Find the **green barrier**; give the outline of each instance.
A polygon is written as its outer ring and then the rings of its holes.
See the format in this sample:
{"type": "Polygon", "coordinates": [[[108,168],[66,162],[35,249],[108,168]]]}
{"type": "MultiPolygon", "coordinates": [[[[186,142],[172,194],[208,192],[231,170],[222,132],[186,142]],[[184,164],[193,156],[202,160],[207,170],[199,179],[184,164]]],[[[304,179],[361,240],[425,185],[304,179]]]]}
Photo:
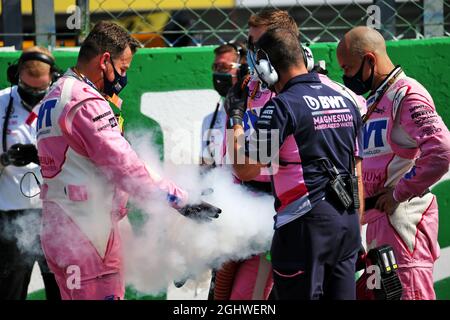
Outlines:
{"type": "MultiPolygon", "coordinates": [[[[439,243],[442,248],[450,248],[450,218],[448,214],[450,211],[450,195],[448,191],[450,188],[450,182],[448,179],[437,184],[432,190],[433,194],[437,196],[438,201],[439,213],[439,226],[438,239],[439,243]]],[[[434,285],[437,299],[442,300],[450,300],[450,277],[442,280],[435,283],[434,285]]]]}
{"type": "Polygon", "coordinates": [[[436,282],[434,285],[435,290],[437,299],[440,300],[450,300],[450,278],[446,278],[446,279],[436,282]]]}
{"type": "Polygon", "coordinates": [[[432,189],[433,194],[437,196],[438,201],[439,213],[439,230],[438,234],[439,238],[439,244],[443,247],[450,247],[450,218],[449,214],[450,210],[450,195],[448,191],[450,188],[450,180],[446,180],[439,183],[432,189]]]}
{"type": "MultiPolygon", "coordinates": [[[[162,156],[163,139],[161,129],[158,124],[141,113],[140,108],[142,95],[147,92],[161,92],[188,89],[199,89],[212,88],[211,71],[211,65],[214,57],[212,45],[204,47],[140,49],[135,56],[128,74],[129,85],[124,89],[121,95],[124,101],[123,108],[123,114],[125,118],[125,130],[144,128],[153,132],[153,143],[161,147],[160,152],[162,156]]],[[[448,127],[450,127],[450,109],[446,107],[450,96],[450,38],[435,38],[433,39],[417,40],[387,41],[387,47],[394,64],[400,64],[408,75],[419,80],[432,95],[439,113],[448,127]]],[[[444,214],[449,212],[449,199],[448,190],[450,186],[450,182],[444,181],[432,190],[438,196],[440,209],[440,227],[439,240],[442,247],[450,247],[450,219],[444,214]]],[[[340,82],[342,74],[336,58],[336,43],[320,43],[311,46],[316,60],[325,60],[330,78],[340,82]]],[[[8,86],[6,79],[6,67],[20,56],[20,52],[0,52],[0,59],[0,87],[8,86]]],[[[55,51],[55,56],[58,66],[64,70],[76,63],[77,52],[71,52],[55,51]]],[[[449,297],[448,278],[437,283],[437,292],[439,298],[449,297]]],[[[131,217],[138,221],[143,218],[137,215],[131,217]]],[[[167,112],[170,112],[170,106],[167,106],[167,112]]]]}
{"type": "MultiPolygon", "coordinates": [[[[126,289],[124,299],[127,300],[166,300],[167,296],[164,294],[162,294],[158,296],[146,295],[139,292],[133,287],[131,286],[127,286],[126,289]]],[[[44,288],[31,293],[27,295],[27,300],[46,300],[46,296],[44,288]]]]}
{"type": "MultiPolygon", "coordinates": [[[[143,93],[148,92],[158,92],[187,89],[197,89],[212,88],[211,71],[211,65],[214,57],[212,45],[203,47],[173,48],[146,48],[138,50],[128,74],[129,84],[120,96],[124,99],[124,115],[126,119],[126,128],[156,128],[157,124],[140,113],[140,100],[143,93]]],[[[433,39],[417,40],[387,41],[387,47],[394,64],[400,64],[409,76],[417,79],[429,90],[435,101],[438,111],[448,126],[450,126],[450,109],[446,107],[450,94],[450,38],[434,38],[433,39]]],[[[342,73],[339,67],[335,53],[336,49],[336,43],[319,43],[311,46],[316,60],[326,60],[330,78],[341,82],[342,73]]],[[[71,52],[55,51],[54,55],[59,66],[64,69],[75,64],[77,52],[71,52]]],[[[0,57],[0,70],[6,70],[8,62],[12,62],[18,58],[20,52],[1,52],[0,57]]],[[[0,87],[6,87],[8,84],[6,80],[6,72],[1,72],[0,77],[0,87]]],[[[157,142],[162,143],[161,137],[157,137],[157,142]]]]}

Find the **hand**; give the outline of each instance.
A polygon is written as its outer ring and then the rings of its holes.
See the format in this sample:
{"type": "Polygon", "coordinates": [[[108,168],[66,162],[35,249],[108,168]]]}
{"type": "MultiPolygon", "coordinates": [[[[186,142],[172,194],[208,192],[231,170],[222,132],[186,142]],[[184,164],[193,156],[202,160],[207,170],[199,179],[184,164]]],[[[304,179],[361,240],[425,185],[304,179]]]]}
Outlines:
{"type": "Polygon", "coordinates": [[[385,188],[379,193],[379,197],[375,205],[375,208],[390,215],[392,215],[399,205],[399,202],[396,201],[393,196],[394,188],[385,188]]]}
{"type": "Polygon", "coordinates": [[[227,95],[225,99],[224,107],[227,114],[230,119],[234,118],[238,122],[242,122],[245,113],[247,108],[247,104],[248,90],[247,85],[250,80],[250,76],[247,75],[241,79],[239,79],[237,83],[231,88],[227,95]]]}
{"type": "Polygon", "coordinates": [[[181,213],[181,214],[189,218],[206,221],[211,221],[214,217],[214,219],[219,217],[219,215],[222,211],[221,209],[214,206],[206,202],[202,201],[197,204],[187,205],[177,210],[181,213]]]}
{"type": "Polygon", "coordinates": [[[38,152],[36,146],[32,144],[13,144],[8,151],[9,156],[13,165],[19,167],[27,165],[32,162],[38,164],[39,164],[38,156],[38,152]]]}

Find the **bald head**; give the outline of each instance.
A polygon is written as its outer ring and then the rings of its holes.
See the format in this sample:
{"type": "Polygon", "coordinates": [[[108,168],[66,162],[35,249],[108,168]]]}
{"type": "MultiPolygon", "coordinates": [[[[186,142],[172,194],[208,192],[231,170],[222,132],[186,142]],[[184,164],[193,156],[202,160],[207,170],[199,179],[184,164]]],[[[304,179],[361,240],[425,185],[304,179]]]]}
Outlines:
{"type": "Polygon", "coordinates": [[[341,51],[341,53],[350,55],[354,57],[358,56],[360,57],[364,56],[368,52],[372,53],[378,56],[387,56],[385,40],[382,35],[377,31],[375,29],[364,26],[359,26],[352,29],[346,33],[344,37],[339,43],[338,48],[338,52],[341,51]]]}
{"type": "Polygon", "coordinates": [[[343,39],[339,43],[337,49],[337,58],[340,65],[344,72],[344,84],[346,81],[354,92],[366,92],[367,89],[373,89],[392,71],[394,67],[387,53],[385,40],[379,32],[372,28],[360,26],[352,29],[344,35],[343,39]]]}

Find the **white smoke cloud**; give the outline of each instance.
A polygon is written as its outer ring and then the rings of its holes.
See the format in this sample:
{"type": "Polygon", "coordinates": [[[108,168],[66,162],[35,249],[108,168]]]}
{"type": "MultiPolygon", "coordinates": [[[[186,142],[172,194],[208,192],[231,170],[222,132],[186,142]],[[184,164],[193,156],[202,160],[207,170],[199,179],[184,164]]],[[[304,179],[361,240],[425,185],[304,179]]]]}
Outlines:
{"type": "Polygon", "coordinates": [[[166,177],[170,178],[190,193],[190,202],[195,202],[200,199],[208,202],[222,209],[220,217],[210,222],[197,222],[183,216],[163,203],[153,201],[146,203],[142,209],[150,216],[141,233],[133,236],[128,235],[124,237],[124,248],[126,269],[126,281],[140,291],[155,294],[164,292],[171,281],[187,278],[198,279],[209,269],[218,267],[231,259],[244,259],[269,249],[273,233],[273,197],[266,195],[255,195],[233,181],[230,169],[225,167],[217,168],[202,177],[198,166],[192,165],[181,166],[161,165],[153,148],[149,147],[150,135],[135,133],[127,136],[134,148],[149,167],[166,177]],[[201,196],[202,191],[211,188],[215,191],[208,195],[201,196]]]}
{"type": "MultiPolygon", "coordinates": [[[[230,169],[226,167],[217,168],[202,176],[198,165],[174,165],[161,163],[155,147],[151,146],[152,137],[147,133],[138,132],[128,136],[134,150],[138,151],[140,158],[154,171],[176,182],[179,186],[188,191],[191,204],[203,200],[222,209],[220,217],[210,222],[200,222],[184,217],[163,200],[151,194],[145,202],[134,203],[149,217],[138,233],[130,229],[122,234],[126,281],[141,292],[151,294],[165,292],[172,281],[188,278],[200,280],[210,268],[219,268],[225,261],[243,259],[269,250],[273,232],[273,217],[274,213],[272,196],[253,194],[240,185],[234,183],[230,169]],[[201,195],[203,191],[210,188],[215,191],[211,194],[201,195]]],[[[91,254],[91,247],[79,240],[79,232],[77,227],[69,228],[60,215],[61,208],[55,205],[51,209],[52,215],[58,222],[53,227],[61,229],[49,229],[45,235],[49,252],[57,252],[57,256],[52,256],[53,261],[63,266],[73,263],[74,258],[83,256],[84,252],[91,254]]],[[[34,212],[16,220],[11,228],[0,230],[5,237],[17,239],[19,247],[24,251],[38,253],[40,249],[36,238],[40,231],[42,221],[40,214],[34,212]]],[[[90,204],[89,212],[95,212],[84,225],[87,230],[96,235],[93,240],[103,241],[107,235],[109,227],[99,213],[105,211],[106,199],[90,204]]],[[[88,189],[95,195],[102,194],[101,186],[93,183],[88,189]]],[[[136,188],[140,182],[129,180],[130,185],[136,188]]]]}
{"type": "MultiPolygon", "coordinates": [[[[8,241],[14,242],[22,255],[21,258],[29,260],[27,261],[22,261],[28,264],[32,265],[39,256],[43,255],[39,240],[39,236],[41,228],[41,215],[39,210],[25,210],[19,214],[11,213],[9,218],[3,217],[4,224],[1,225],[0,232],[2,238],[8,241]],[[9,222],[5,223],[7,219],[9,222]]],[[[1,213],[7,215],[10,213],[1,213]]]]}

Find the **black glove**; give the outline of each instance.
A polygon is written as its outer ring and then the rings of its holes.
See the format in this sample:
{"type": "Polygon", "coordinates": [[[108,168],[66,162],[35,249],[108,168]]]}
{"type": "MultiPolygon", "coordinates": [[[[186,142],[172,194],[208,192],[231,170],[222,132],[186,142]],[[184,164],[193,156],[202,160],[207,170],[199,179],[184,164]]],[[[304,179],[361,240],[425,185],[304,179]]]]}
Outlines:
{"type": "Polygon", "coordinates": [[[13,165],[19,167],[27,165],[32,162],[38,164],[39,164],[37,147],[33,144],[13,144],[8,151],[9,156],[13,165]]]}
{"type": "Polygon", "coordinates": [[[247,85],[250,80],[250,76],[247,72],[247,74],[238,74],[238,81],[230,90],[227,95],[225,99],[224,107],[232,125],[237,124],[242,124],[243,119],[247,108],[247,104],[248,90],[247,85]]]}
{"type": "Polygon", "coordinates": [[[197,204],[187,205],[177,210],[181,213],[181,214],[189,218],[198,220],[211,221],[214,217],[214,219],[219,217],[219,215],[222,211],[221,209],[214,206],[206,202],[202,201],[197,204]]]}

